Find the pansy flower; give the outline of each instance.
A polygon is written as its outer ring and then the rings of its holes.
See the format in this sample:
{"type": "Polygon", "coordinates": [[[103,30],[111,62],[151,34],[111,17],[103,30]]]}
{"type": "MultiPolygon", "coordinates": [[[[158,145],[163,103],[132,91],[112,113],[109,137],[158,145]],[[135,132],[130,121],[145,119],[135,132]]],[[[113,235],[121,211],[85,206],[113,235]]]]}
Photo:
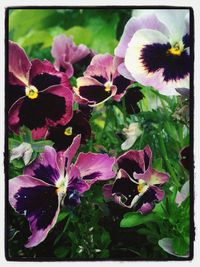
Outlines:
{"type": "Polygon", "coordinates": [[[79,134],[81,134],[81,142],[82,144],[86,144],[86,140],[90,139],[91,133],[91,128],[89,123],[87,119],[83,113],[81,111],[77,110],[78,111],[75,111],[71,120],[65,125],[58,125],[55,127],[50,127],[46,138],[52,140],[54,143],[53,147],[57,150],[64,150],[70,146],[72,142],[74,137],[79,134]]]}
{"type": "Polygon", "coordinates": [[[126,77],[130,79],[135,80],[145,86],[151,86],[160,91],[161,94],[170,95],[177,95],[175,88],[189,87],[189,82],[191,66],[190,49],[189,16],[189,10],[168,9],[166,10],[154,10],[138,11],[136,16],[132,17],[127,23],[125,27],[124,32],[118,45],[115,50],[115,55],[121,59],[121,63],[118,68],[119,72],[126,77]]]}
{"type": "Polygon", "coordinates": [[[115,202],[119,204],[124,207],[139,211],[143,214],[150,212],[154,207],[156,203],[160,202],[164,196],[164,192],[161,188],[161,186],[168,181],[168,174],[156,171],[157,170],[152,169],[152,153],[150,147],[146,146],[144,150],[131,150],[121,156],[117,160],[118,168],[119,168],[116,179],[113,185],[109,184],[104,186],[104,194],[105,198],[113,198],[115,202]]]}
{"type": "Polygon", "coordinates": [[[125,94],[127,88],[130,84],[130,81],[118,73],[117,68],[117,64],[112,55],[106,54],[101,54],[94,56],[90,64],[84,73],[84,77],[77,78],[77,87],[73,89],[77,95],[80,99],[80,103],[86,103],[90,106],[96,106],[104,102],[113,97],[113,100],[120,101],[121,97],[125,94]]]}
{"type": "Polygon", "coordinates": [[[87,59],[91,60],[93,54],[89,48],[88,48],[83,44],[76,46],[71,37],[66,37],[66,36],[62,34],[55,37],[54,40],[52,47],[51,53],[53,57],[55,60],[55,65],[58,70],[63,71],[65,72],[68,78],[69,78],[74,75],[74,69],[73,65],[76,63],[77,64],[87,59]]]}
{"type": "Polygon", "coordinates": [[[16,43],[9,41],[9,74],[8,97],[10,104],[13,104],[9,111],[8,120],[10,129],[18,134],[19,128],[23,125],[32,130],[33,139],[38,139],[44,137],[48,126],[54,126],[58,124],[66,124],[72,118],[73,112],[72,108],[73,102],[73,94],[68,80],[65,74],[57,71],[49,61],[41,61],[37,59],[30,61],[27,57],[23,49],[19,47],[16,43]]]}
{"type": "Polygon", "coordinates": [[[112,178],[116,175],[112,169],[115,162],[115,158],[111,158],[106,154],[80,153],[74,165],[72,164],[72,160],[80,144],[80,136],[77,136],[70,147],[64,152],[57,153],[53,147],[46,146],[44,151],[32,164],[25,168],[24,174],[9,180],[9,201],[11,205],[17,213],[24,215],[29,222],[30,229],[32,233],[28,240],[28,244],[24,245],[28,248],[36,246],[44,240],[49,232],[54,226],[57,220],[61,204],[63,203],[71,205],[76,205],[80,203],[80,195],[87,190],[88,190],[93,183],[99,180],[107,180],[112,178]]]}

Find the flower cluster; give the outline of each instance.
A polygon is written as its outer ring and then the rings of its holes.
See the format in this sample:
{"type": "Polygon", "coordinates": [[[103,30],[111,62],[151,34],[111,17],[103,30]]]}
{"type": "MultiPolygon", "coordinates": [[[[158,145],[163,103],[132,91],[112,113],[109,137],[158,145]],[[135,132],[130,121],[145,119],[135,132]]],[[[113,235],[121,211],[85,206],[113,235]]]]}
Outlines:
{"type": "MultiPolygon", "coordinates": [[[[103,184],[103,194],[106,200],[110,200],[129,210],[139,212],[144,215],[152,211],[157,203],[162,201],[165,195],[163,186],[169,179],[168,173],[158,171],[152,167],[152,151],[148,143],[139,149],[131,149],[143,133],[142,124],[138,121],[130,119],[123,126],[121,133],[125,139],[121,144],[121,150],[129,150],[120,156],[107,150],[106,153],[81,152],[82,147],[87,147],[89,140],[95,139],[95,133],[90,120],[94,110],[110,105],[120,107],[126,116],[141,112],[139,103],[145,96],[142,91],[142,86],[152,86],[162,94],[167,95],[176,95],[180,88],[189,88],[190,70],[191,61],[189,51],[190,44],[189,31],[189,16],[186,10],[147,10],[138,12],[127,22],[120,40],[113,55],[107,53],[99,54],[82,44],[77,46],[70,37],[63,35],[55,37],[51,51],[52,55],[55,60],[54,64],[46,60],[35,59],[31,61],[27,56],[25,50],[13,41],[9,41],[9,59],[8,64],[9,78],[7,82],[8,98],[8,122],[10,133],[16,135],[20,135],[20,128],[24,126],[30,130],[33,140],[52,140],[52,146],[45,146],[35,159],[31,160],[34,150],[29,142],[23,142],[10,151],[10,161],[22,158],[25,165],[22,174],[9,180],[9,202],[16,212],[25,216],[29,223],[31,234],[26,245],[27,248],[36,246],[42,242],[56,223],[60,210],[64,205],[68,207],[78,207],[85,192],[92,189],[92,184],[109,180],[109,183],[103,184]],[[83,72],[77,71],[77,65],[83,67],[87,64],[83,72]],[[72,76],[76,82],[71,83],[72,76]],[[77,158],[73,161],[77,152],[77,158]]],[[[181,151],[181,163],[189,169],[186,158],[187,147],[181,151]]],[[[179,193],[177,203],[181,203],[185,198],[179,193]]]]}

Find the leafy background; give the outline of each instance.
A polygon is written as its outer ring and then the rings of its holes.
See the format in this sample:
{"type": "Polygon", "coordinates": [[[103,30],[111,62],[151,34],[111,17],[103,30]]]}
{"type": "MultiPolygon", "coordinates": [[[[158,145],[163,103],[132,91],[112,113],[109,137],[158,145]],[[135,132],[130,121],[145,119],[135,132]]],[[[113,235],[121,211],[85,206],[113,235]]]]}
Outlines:
{"type": "MultiPolygon", "coordinates": [[[[122,208],[113,203],[106,203],[103,198],[102,191],[102,183],[93,185],[92,189],[85,194],[79,207],[75,209],[63,208],[58,218],[57,224],[51,231],[45,241],[35,248],[29,249],[23,248],[30,233],[28,224],[22,216],[17,214],[8,206],[8,249],[7,254],[9,259],[57,260],[78,259],[126,259],[139,260],[178,259],[167,253],[158,245],[158,241],[163,238],[171,238],[174,252],[180,256],[187,254],[189,250],[190,240],[190,201],[188,197],[179,208],[175,203],[175,197],[177,192],[188,179],[189,175],[179,162],[179,153],[182,148],[189,144],[189,133],[188,122],[183,111],[177,117],[177,112],[189,102],[181,97],[168,97],[161,95],[152,88],[140,86],[145,97],[140,102],[141,113],[133,115],[127,115],[123,100],[119,103],[110,101],[95,109],[90,120],[93,134],[91,139],[86,146],[82,147],[80,151],[106,152],[117,157],[122,154],[121,145],[122,141],[117,134],[131,122],[139,122],[143,133],[132,147],[134,149],[143,149],[148,143],[153,151],[153,165],[157,170],[169,172],[170,180],[164,187],[166,197],[162,203],[158,204],[151,214],[144,215],[122,208]]],[[[99,53],[113,53],[123,31],[125,24],[131,16],[132,10],[128,9],[97,9],[9,9],[9,38],[23,47],[30,58],[49,59],[53,64],[53,59],[51,55],[51,48],[54,37],[60,34],[73,37],[76,44],[82,43],[99,53]]],[[[42,139],[38,144],[34,143],[27,129],[23,129],[21,136],[9,135],[9,145],[10,149],[20,142],[29,140],[34,149],[33,160],[48,142],[42,139]]],[[[14,160],[9,166],[9,179],[22,173],[24,166],[22,161],[14,160]]],[[[129,90],[133,90],[138,84],[134,84],[129,90]]]]}

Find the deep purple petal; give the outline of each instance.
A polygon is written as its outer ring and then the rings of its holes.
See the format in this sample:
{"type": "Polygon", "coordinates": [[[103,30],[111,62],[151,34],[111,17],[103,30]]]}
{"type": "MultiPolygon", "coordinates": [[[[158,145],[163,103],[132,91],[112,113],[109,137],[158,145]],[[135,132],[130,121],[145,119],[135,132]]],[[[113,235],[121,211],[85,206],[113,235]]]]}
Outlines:
{"type": "Polygon", "coordinates": [[[26,55],[25,51],[15,43],[11,41],[9,41],[9,71],[18,81],[19,82],[18,85],[27,86],[29,85],[29,72],[31,67],[31,63],[26,55]]]}
{"type": "Polygon", "coordinates": [[[70,122],[63,126],[59,125],[55,127],[49,128],[48,134],[46,138],[52,140],[54,143],[54,148],[57,150],[66,150],[71,144],[75,136],[76,136],[81,133],[81,144],[85,144],[87,139],[89,139],[91,134],[91,129],[90,125],[88,121],[85,117],[82,112],[78,111],[74,111],[73,117],[70,122]],[[70,130],[69,134],[66,134],[66,129],[70,130]]]}
{"type": "Polygon", "coordinates": [[[32,65],[30,72],[30,84],[34,85],[39,91],[45,90],[46,89],[51,86],[60,84],[70,89],[71,91],[71,86],[69,81],[67,77],[63,72],[57,71],[53,65],[47,60],[42,61],[38,59],[35,59],[31,61],[32,65]]]}
{"type": "Polygon", "coordinates": [[[123,169],[124,170],[128,173],[130,177],[133,177],[134,173],[140,174],[144,174],[148,169],[151,165],[152,158],[152,154],[149,146],[146,146],[144,150],[131,150],[127,152],[120,156],[117,160],[117,162],[119,169],[123,169]]]}
{"type": "Polygon", "coordinates": [[[128,89],[125,95],[125,102],[126,110],[128,114],[134,114],[139,112],[140,110],[139,106],[138,108],[138,103],[142,98],[143,100],[144,96],[141,91],[140,89],[142,89],[139,87],[136,87],[128,89]]]}
{"type": "Polygon", "coordinates": [[[120,101],[121,97],[125,94],[127,88],[130,84],[131,83],[130,80],[127,79],[120,75],[118,75],[118,77],[117,75],[113,81],[113,84],[117,87],[117,91],[115,96],[113,98],[115,99],[113,100],[120,101]]]}
{"type": "Polygon", "coordinates": [[[47,183],[53,185],[55,185],[57,181],[60,177],[60,173],[58,164],[57,163],[57,154],[54,148],[50,147],[51,146],[46,146],[44,152],[40,154],[40,156],[31,164],[24,169],[24,174],[29,175],[38,179],[42,180],[47,183]]]}
{"type": "Polygon", "coordinates": [[[32,233],[28,240],[28,242],[25,246],[28,248],[36,246],[44,240],[49,232],[55,224],[58,216],[59,210],[59,203],[56,188],[47,184],[44,182],[34,178],[27,175],[23,175],[9,180],[9,201],[11,205],[15,210],[17,212],[25,216],[29,222],[30,229],[32,233]]]}
{"type": "Polygon", "coordinates": [[[180,158],[181,156],[180,162],[183,166],[183,167],[189,171],[190,169],[190,147],[188,146],[184,148],[180,151],[180,158]]]}

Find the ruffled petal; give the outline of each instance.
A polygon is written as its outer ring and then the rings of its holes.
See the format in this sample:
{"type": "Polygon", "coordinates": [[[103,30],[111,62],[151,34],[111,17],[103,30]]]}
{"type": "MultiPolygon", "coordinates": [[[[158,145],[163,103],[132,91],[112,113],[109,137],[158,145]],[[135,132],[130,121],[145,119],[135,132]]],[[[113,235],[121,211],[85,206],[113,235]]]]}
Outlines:
{"type": "MultiPolygon", "coordinates": [[[[9,41],[9,71],[17,80],[13,81],[13,84],[16,84],[24,86],[28,86],[29,84],[29,72],[31,67],[31,63],[26,55],[25,51],[15,43],[11,41],[9,41]],[[17,81],[18,80],[18,83],[16,83],[17,81]]],[[[11,79],[10,82],[12,81],[11,79]]]]}
{"type": "Polygon", "coordinates": [[[87,69],[84,73],[84,76],[89,76],[91,77],[96,76],[100,76],[104,77],[106,81],[112,81],[116,74],[116,69],[113,62],[113,56],[109,54],[98,54],[92,58],[91,62],[87,69]]]}
{"type": "Polygon", "coordinates": [[[75,93],[81,98],[86,101],[87,101],[89,106],[95,106],[102,103],[106,101],[114,95],[116,94],[117,89],[115,86],[111,86],[109,91],[106,90],[106,86],[104,85],[96,79],[89,77],[81,77],[77,79],[77,88],[74,88],[75,93]]]}
{"type": "Polygon", "coordinates": [[[125,60],[125,65],[128,70],[135,79],[142,84],[146,86],[152,86],[163,94],[168,95],[176,95],[178,94],[175,89],[176,88],[184,87],[189,88],[189,83],[190,61],[189,56],[185,50],[180,56],[173,57],[167,54],[168,49],[170,48],[169,41],[165,35],[160,32],[153,30],[146,29],[142,29],[137,31],[132,38],[130,42],[126,53],[125,60]]]}
{"type": "Polygon", "coordinates": [[[54,148],[53,148],[49,146],[45,146],[45,148],[44,152],[40,154],[38,158],[31,164],[24,169],[24,174],[34,177],[52,185],[56,185],[56,183],[60,177],[60,173],[58,164],[57,163],[57,154],[54,148]]]}
{"type": "Polygon", "coordinates": [[[78,135],[73,139],[73,141],[69,148],[64,152],[58,152],[57,155],[57,162],[61,173],[62,173],[64,176],[65,170],[67,174],[68,173],[71,165],[72,160],[76,153],[80,145],[81,137],[82,136],[78,135]]]}
{"type": "Polygon", "coordinates": [[[160,21],[158,19],[155,15],[156,14],[147,14],[143,16],[141,16],[138,18],[132,17],[127,23],[124,29],[123,35],[122,36],[118,45],[115,49],[115,55],[124,59],[128,45],[136,31],[142,29],[151,29],[159,31],[166,35],[168,34],[168,30],[166,26],[160,21]]]}
{"type": "Polygon", "coordinates": [[[11,205],[15,210],[17,212],[25,216],[29,222],[30,229],[32,233],[28,240],[28,243],[24,246],[28,248],[36,246],[43,241],[46,237],[48,233],[53,227],[56,223],[59,211],[59,201],[57,193],[55,187],[51,186],[44,182],[27,175],[23,175],[9,180],[9,201],[11,205]]]}
{"type": "Polygon", "coordinates": [[[44,90],[51,86],[60,84],[70,89],[72,89],[69,81],[65,73],[56,70],[52,64],[47,60],[42,61],[38,59],[35,59],[31,61],[32,65],[30,72],[30,84],[34,85],[34,86],[40,91],[44,90]]]}
{"type": "Polygon", "coordinates": [[[151,150],[149,146],[146,146],[144,150],[131,150],[127,152],[120,156],[117,160],[117,162],[119,169],[123,169],[124,170],[128,173],[130,177],[134,177],[135,179],[136,174],[140,174],[144,176],[144,175],[149,169],[151,165],[152,161],[152,154],[151,150]]]}
{"type": "Polygon", "coordinates": [[[78,169],[80,173],[81,178],[89,184],[91,185],[92,184],[98,180],[107,180],[112,178],[115,176],[115,172],[113,171],[113,167],[115,163],[115,158],[110,157],[106,154],[97,154],[89,152],[90,153],[83,153],[81,152],[78,157],[76,161],[75,165],[78,169]]]}
{"type": "Polygon", "coordinates": [[[140,179],[144,180],[147,184],[151,186],[152,185],[158,185],[163,184],[167,182],[169,178],[169,174],[161,172],[158,172],[158,171],[151,168],[149,168],[149,170],[144,174],[139,174],[135,173],[134,176],[134,178],[138,180],[140,179]]]}

